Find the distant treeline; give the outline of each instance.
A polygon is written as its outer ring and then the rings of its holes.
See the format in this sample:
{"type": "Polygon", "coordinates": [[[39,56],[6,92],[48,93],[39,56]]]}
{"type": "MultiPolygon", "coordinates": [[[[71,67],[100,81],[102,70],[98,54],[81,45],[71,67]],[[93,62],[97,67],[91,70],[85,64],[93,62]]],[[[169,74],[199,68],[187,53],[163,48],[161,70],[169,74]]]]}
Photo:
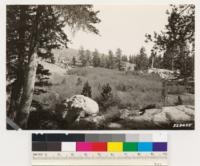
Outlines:
{"type": "Polygon", "coordinates": [[[121,49],[119,48],[117,49],[115,53],[109,49],[108,54],[104,54],[100,53],[96,48],[93,52],[89,50],[85,50],[83,49],[85,48],[81,47],[78,53],[79,56],[73,56],[72,61],[71,59],[71,64],[75,66],[83,66],[81,67],[88,66],[101,67],[111,69],[115,69],[122,70],[123,67],[126,63],[135,64],[136,67],[134,68],[137,70],[144,70],[148,68],[150,62],[148,61],[150,60],[147,55],[144,47],[141,48],[139,53],[136,55],[135,56],[133,55],[128,56],[123,54],[121,49]]]}

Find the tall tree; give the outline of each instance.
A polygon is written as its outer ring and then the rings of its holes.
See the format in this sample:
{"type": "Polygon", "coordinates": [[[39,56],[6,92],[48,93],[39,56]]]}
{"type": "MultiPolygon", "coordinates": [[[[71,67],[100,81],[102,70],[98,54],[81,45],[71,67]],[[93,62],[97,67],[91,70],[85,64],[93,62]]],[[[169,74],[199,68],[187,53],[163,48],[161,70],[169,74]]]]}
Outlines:
{"type": "Polygon", "coordinates": [[[92,62],[90,61],[92,61],[91,54],[90,50],[87,49],[85,52],[86,65],[91,65],[92,62]]]}
{"type": "Polygon", "coordinates": [[[122,59],[121,60],[122,56],[122,51],[119,47],[116,51],[116,62],[118,70],[121,70],[122,65],[122,61],[121,63],[122,59]]]}
{"type": "Polygon", "coordinates": [[[145,49],[143,46],[140,50],[140,53],[134,57],[136,59],[134,60],[136,65],[136,70],[146,70],[148,67],[148,59],[147,55],[145,51],[145,49]]]}
{"type": "Polygon", "coordinates": [[[159,34],[155,32],[153,38],[151,35],[147,34],[146,36],[148,41],[150,41],[154,42],[154,46],[158,49],[155,51],[163,52],[163,67],[172,70],[179,70],[182,77],[186,78],[194,73],[193,69],[194,63],[188,63],[191,60],[189,59],[193,58],[194,52],[194,42],[195,20],[195,6],[191,4],[188,4],[184,5],[175,6],[177,5],[171,5],[170,8],[166,13],[168,16],[168,22],[166,26],[165,25],[165,30],[163,31],[159,34]],[[187,70],[189,66],[190,70],[187,70]]]}
{"type": "Polygon", "coordinates": [[[90,50],[84,50],[84,49],[82,46],[79,51],[80,60],[82,64],[82,66],[85,66],[90,65],[91,61],[91,54],[90,50]]]}
{"type": "Polygon", "coordinates": [[[73,56],[72,61],[72,65],[75,66],[76,64],[76,60],[75,56],[73,56]]]}
{"type": "Polygon", "coordinates": [[[108,52],[108,56],[107,63],[106,64],[107,68],[112,69],[114,68],[114,55],[112,51],[110,49],[108,52]]]}
{"type": "Polygon", "coordinates": [[[95,51],[93,53],[93,66],[95,67],[99,67],[100,65],[100,57],[99,53],[97,49],[95,49],[95,51]]]}
{"type": "Polygon", "coordinates": [[[129,63],[135,63],[134,60],[134,55],[130,55],[129,58],[128,62],[129,60],[129,63]]]}
{"type": "Polygon", "coordinates": [[[122,57],[122,61],[127,62],[128,62],[128,59],[126,55],[123,55],[122,57]]]}
{"type": "Polygon", "coordinates": [[[162,59],[161,55],[157,55],[157,54],[152,48],[151,52],[151,56],[150,54],[148,66],[152,68],[162,68],[162,59]]]}
{"type": "Polygon", "coordinates": [[[101,54],[100,59],[100,67],[106,68],[106,59],[107,61],[106,57],[107,58],[105,54],[101,54]]]}
{"type": "Polygon", "coordinates": [[[84,46],[81,46],[78,53],[79,54],[79,58],[81,62],[82,66],[86,66],[87,61],[86,60],[85,51],[83,47],[84,46]]]}
{"type": "MultiPolygon", "coordinates": [[[[27,120],[29,114],[30,108],[35,90],[35,85],[39,60],[52,58],[52,49],[58,48],[63,44],[66,48],[69,41],[63,29],[66,26],[71,27],[75,31],[82,29],[85,31],[89,31],[98,34],[98,30],[94,26],[95,23],[99,23],[100,21],[97,16],[98,11],[94,11],[92,5],[68,5],[64,6],[52,5],[11,5],[7,7],[7,80],[11,80],[13,77],[14,82],[11,86],[10,112],[17,114],[12,117],[22,128],[26,128],[27,120]]],[[[44,73],[48,75],[48,72],[44,73]]]]}
{"type": "Polygon", "coordinates": [[[7,20],[7,39],[6,43],[7,47],[6,51],[7,55],[6,57],[7,59],[7,90],[10,91],[10,102],[8,107],[7,105],[8,111],[8,116],[13,119],[15,118],[16,114],[17,113],[13,110],[17,110],[20,102],[20,95],[22,91],[23,79],[24,71],[23,66],[24,68],[24,58],[26,55],[25,49],[27,45],[26,46],[25,38],[25,34],[26,30],[30,27],[24,25],[25,21],[26,23],[28,18],[27,15],[27,11],[28,7],[26,6],[23,7],[19,6],[13,7],[15,6],[10,6],[7,10],[7,18],[11,18],[7,20]]]}

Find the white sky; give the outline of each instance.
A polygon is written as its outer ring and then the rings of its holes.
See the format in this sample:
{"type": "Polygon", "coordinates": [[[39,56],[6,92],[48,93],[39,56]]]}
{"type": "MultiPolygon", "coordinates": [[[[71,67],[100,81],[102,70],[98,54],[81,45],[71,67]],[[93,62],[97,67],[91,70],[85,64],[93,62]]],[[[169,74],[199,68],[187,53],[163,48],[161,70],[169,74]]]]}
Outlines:
{"type": "Polygon", "coordinates": [[[118,5],[112,6],[106,5],[108,6],[94,6],[95,9],[101,11],[98,15],[102,22],[96,25],[100,32],[100,36],[92,33],[88,33],[81,31],[77,32],[75,35],[70,37],[73,43],[69,45],[70,48],[74,48],[79,49],[81,45],[86,49],[93,50],[96,48],[103,53],[107,53],[110,48],[114,53],[117,48],[121,48],[123,53],[127,55],[134,54],[138,53],[141,46],[145,46],[147,49],[147,53],[150,53],[150,45],[144,42],[145,38],[145,34],[148,33],[152,34],[154,31],[158,32],[164,28],[164,26],[167,22],[167,16],[164,12],[170,7],[167,5],[118,5]]]}

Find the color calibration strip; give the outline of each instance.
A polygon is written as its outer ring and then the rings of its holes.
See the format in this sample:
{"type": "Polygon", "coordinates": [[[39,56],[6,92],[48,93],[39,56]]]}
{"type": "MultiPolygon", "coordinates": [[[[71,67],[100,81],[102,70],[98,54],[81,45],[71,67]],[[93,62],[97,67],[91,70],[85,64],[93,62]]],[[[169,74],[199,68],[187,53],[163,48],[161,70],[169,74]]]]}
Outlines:
{"type": "Polygon", "coordinates": [[[146,134],[67,134],[32,134],[32,166],[86,166],[149,166],[153,166],[157,165],[162,166],[168,166],[167,153],[167,134],[165,133],[150,134],[144,133],[146,134]]]}
{"type": "Polygon", "coordinates": [[[51,151],[74,152],[166,152],[167,150],[167,139],[164,135],[164,137],[154,136],[151,134],[126,134],[128,135],[122,134],[71,134],[67,135],[63,134],[42,134],[44,135],[37,134],[33,134],[32,137],[32,151],[51,151]]]}

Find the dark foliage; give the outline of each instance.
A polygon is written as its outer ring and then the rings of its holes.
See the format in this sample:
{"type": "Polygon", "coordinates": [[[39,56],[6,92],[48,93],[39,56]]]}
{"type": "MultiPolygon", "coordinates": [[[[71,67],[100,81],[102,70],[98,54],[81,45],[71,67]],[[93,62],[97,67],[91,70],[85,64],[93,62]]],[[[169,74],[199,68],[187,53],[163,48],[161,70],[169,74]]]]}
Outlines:
{"type": "Polygon", "coordinates": [[[90,86],[88,81],[84,84],[83,89],[81,94],[83,95],[91,98],[92,97],[92,93],[91,86],[90,86]]]}
{"type": "Polygon", "coordinates": [[[67,47],[69,40],[67,35],[63,29],[66,25],[72,28],[74,32],[80,29],[98,34],[99,30],[95,28],[94,24],[99,23],[100,19],[97,17],[98,11],[94,11],[92,5],[21,5],[7,5],[7,23],[6,27],[7,39],[6,44],[7,48],[6,52],[7,64],[7,83],[14,79],[14,81],[7,89],[8,96],[10,94],[8,110],[8,116],[17,122],[22,128],[26,128],[26,122],[29,115],[31,105],[33,97],[33,94],[39,94],[47,92],[44,87],[51,85],[48,81],[49,71],[43,68],[43,66],[37,63],[42,60],[51,63],[55,63],[55,59],[52,50],[54,49],[58,49],[62,46],[67,47]],[[16,113],[16,117],[12,116],[16,113]]]}
{"type": "Polygon", "coordinates": [[[109,84],[108,82],[107,84],[103,85],[101,91],[100,96],[96,98],[96,100],[98,103],[100,107],[100,110],[104,112],[108,110],[109,109],[111,108],[109,107],[115,106],[117,102],[119,102],[118,100],[114,99],[113,92],[112,94],[112,89],[109,84]]]}
{"type": "Polygon", "coordinates": [[[76,86],[78,86],[82,84],[82,80],[79,76],[77,79],[76,86]]]}

